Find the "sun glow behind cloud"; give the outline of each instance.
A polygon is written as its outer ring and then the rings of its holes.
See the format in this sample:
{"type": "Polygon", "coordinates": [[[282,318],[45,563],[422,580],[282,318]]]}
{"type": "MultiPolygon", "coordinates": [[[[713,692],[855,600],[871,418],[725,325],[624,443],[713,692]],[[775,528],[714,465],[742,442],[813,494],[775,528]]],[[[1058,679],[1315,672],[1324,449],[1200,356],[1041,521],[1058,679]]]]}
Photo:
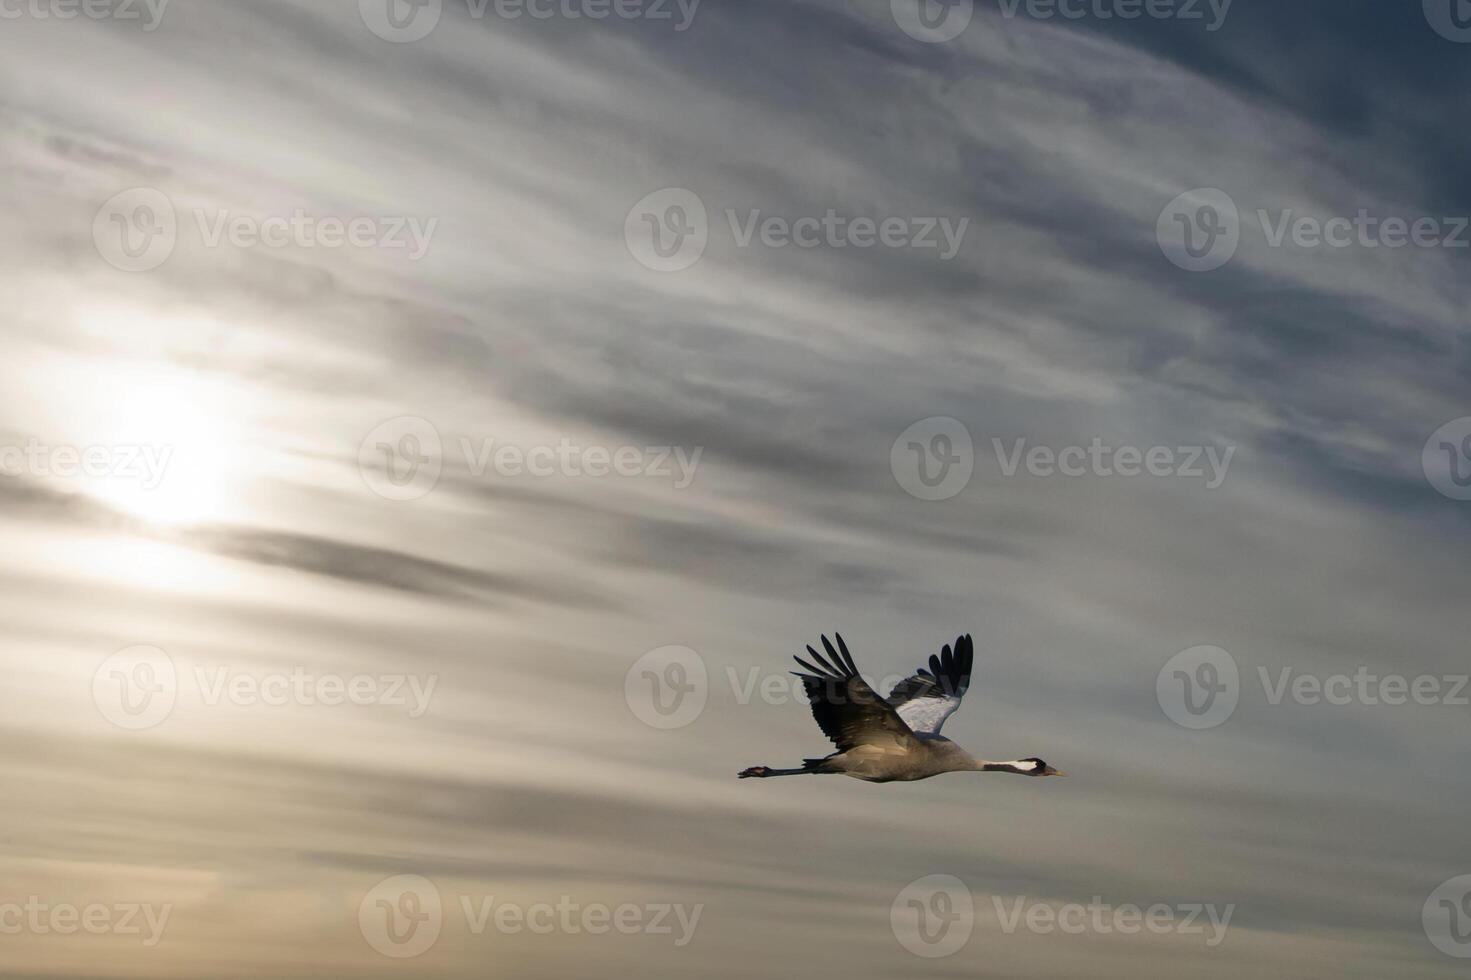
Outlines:
{"type": "Polygon", "coordinates": [[[231,462],[235,422],[226,412],[226,397],[219,387],[193,373],[160,362],[125,362],[103,365],[88,391],[80,413],[89,417],[89,446],[105,450],[111,463],[107,472],[86,474],[86,490],[117,509],[155,524],[189,524],[218,520],[228,515],[238,472],[231,462]]]}

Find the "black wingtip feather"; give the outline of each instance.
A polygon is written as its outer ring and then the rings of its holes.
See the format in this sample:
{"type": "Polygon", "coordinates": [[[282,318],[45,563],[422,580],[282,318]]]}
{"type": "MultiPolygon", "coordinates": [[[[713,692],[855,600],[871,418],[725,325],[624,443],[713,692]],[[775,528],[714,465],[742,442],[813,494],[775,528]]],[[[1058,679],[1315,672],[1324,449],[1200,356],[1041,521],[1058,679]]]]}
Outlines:
{"type": "Polygon", "coordinates": [[[848,676],[849,672],[846,666],[831,642],[825,634],[821,638],[823,646],[832,662],[837,665],[835,672],[841,676],[848,676]]]}
{"type": "MultiPolygon", "coordinates": [[[[794,657],[795,662],[812,675],[823,676],[825,672],[804,661],[799,658],[794,657]]],[[[791,672],[799,676],[806,676],[795,672],[791,672]]]]}
{"type": "Polygon", "coordinates": [[[855,676],[858,672],[855,663],[840,633],[835,632],[834,635],[840,651],[851,674],[855,676]]]}
{"type": "MultiPolygon", "coordinates": [[[[817,660],[817,662],[823,664],[832,675],[840,677],[844,675],[844,671],[841,666],[835,655],[831,655],[826,658],[819,652],[808,646],[807,649],[817,660]]],[[[827,646],[826,639],[824,636],[824,645],[827,646]]]]}

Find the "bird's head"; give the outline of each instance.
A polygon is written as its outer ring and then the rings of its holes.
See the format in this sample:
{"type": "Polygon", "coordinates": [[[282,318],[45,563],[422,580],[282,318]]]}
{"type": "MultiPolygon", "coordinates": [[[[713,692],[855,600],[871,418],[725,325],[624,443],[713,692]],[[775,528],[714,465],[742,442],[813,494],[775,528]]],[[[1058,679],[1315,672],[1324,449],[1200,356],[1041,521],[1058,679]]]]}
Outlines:
{"type": "Polygon", "coordinates": [[[1031,770],[1024,770],[1024,774],[1036,777],[1047,776],[1066,776],[1066,773],[1049,765],[1039,758],[1032,757],[1018,761],[1024,764],[1030,764],[1031,770]]]}

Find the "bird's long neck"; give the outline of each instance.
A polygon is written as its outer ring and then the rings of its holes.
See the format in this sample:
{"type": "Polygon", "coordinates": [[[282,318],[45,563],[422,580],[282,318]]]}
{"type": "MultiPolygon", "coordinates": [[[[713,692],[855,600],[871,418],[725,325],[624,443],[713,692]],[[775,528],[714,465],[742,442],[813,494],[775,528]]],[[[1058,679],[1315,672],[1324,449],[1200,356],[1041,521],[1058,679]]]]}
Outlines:
{"type": "Polygon", "coordinates": [[[1016,774],[1029,775],[1033,771],[1034,763],[1022,760],[1002,761],[994,761],[979,759],[973,759],[975,771],[992,772],[1008,772],[1016,774]]]}

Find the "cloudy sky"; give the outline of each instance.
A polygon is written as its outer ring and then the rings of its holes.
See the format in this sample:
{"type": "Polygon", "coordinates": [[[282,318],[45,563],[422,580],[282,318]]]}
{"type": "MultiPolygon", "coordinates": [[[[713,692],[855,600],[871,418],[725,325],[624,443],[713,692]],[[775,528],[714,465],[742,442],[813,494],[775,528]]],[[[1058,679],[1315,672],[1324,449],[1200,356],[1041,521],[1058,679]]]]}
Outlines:
{"type": "Polygon", "coordinates": [[[804,0],[488,0],[94,0],[0,1],[0,251],[7,287],[0,323],[0,668],[0,969],[15,977],[568,977],[603,969],[649,977],[1453,977],[1471,954],[1466,565],[1471,493],[1470,210],[1471,27],[1463,5],[1332,0],[938,4],[804,0]],[[836,778],[737,782],[735,772],[828,751],[785,674],[791,654],[836,628],[874,679],[900,677],[963,631],[976,637],[978,678],[945,734],[988,759],[1042,756],[1070,779],[964,774],[889,786],[836,778]]]}

